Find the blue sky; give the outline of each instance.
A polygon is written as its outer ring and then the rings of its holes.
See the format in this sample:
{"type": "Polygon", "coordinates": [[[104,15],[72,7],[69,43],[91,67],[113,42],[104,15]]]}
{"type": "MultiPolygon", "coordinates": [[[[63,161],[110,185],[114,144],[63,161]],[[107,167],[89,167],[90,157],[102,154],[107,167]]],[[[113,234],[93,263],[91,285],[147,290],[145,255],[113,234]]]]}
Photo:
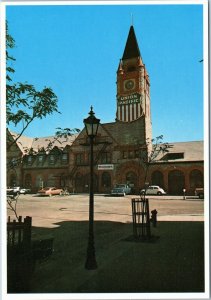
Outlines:
{"type": "MultiPolygon", "coordinates": [[[[119,61],[122,57],[131,22],[131,14],[133,14],[133,23],[141,54],[149,74],[151,85],[151,109],[153,137],[163,134],[165,141],[169,142],[203,140],[203,63],[198,63],[203,57],[203,5],[124,5],[60,5],[6,6],[6,16],[9,23],[9,30],[16,42],[16,46],[12,53],[16,60],[14,66],[16,71],[13,77],[14,81],[30,83],[41,89],[45,86],[51,87],[58,97],[60,114],[51,115],[45,119],[34,122],[24,134],[32,137],[54,135],[56,127],[83,128],[83,119],[87,117],[92,104],[97,117],[101,119],[101,123],[114,122],[116,112],[116,73],[119,61]]],[[[10,128],[17,131],[21,128],[10,128]]]]}

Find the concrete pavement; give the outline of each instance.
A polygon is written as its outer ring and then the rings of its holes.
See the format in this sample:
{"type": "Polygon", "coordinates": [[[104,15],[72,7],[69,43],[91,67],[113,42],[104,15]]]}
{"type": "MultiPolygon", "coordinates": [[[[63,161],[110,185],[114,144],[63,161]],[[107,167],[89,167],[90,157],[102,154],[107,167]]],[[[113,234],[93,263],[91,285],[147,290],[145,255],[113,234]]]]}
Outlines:
{"type": "Polygon", "coordinates": [[[150,228],[152,235],[158,238],[152,242],[135,242],[130,239],[133,233],[132,219],[131,200],[135,196],[117,197],[110,197],[103,195],[95,195],[95,212],[94,216],[95,246],[98,269],[89,271],[84,268],[86,256],[88,237],[89,195],[78,195],[47,197],[38,197],[30,195],[20,196],[18,200],[18,215],[27,216],[32,216],[32,239],[44,239],[50,237],[54,237],[54,251],[52,256],[49,260],[37,264],[31,282],[31,293],[71,293],[81,297],[86,293],[95,293],[96,297],[101,293],[127,293],[131,295],[135,293],[165,293],[191,293],[198,292],[203,293],[204,289],[204,222],[196,222],[203,218],[204,202],[197,199],[187,201],[177,198],[149,197],[149,210],[157,209],[158,213],[158,226],[150,228]],[[177,220],[181,222],[167,222],[177,220]]]}
{"type": "MultiPolygon", "coordinates": [[[[39,226],[51,228],[53,227],[57,227],[56,223],[63,221],[88,221],[89,201],[89,194],[73,194],[75,195],[46,197],[39,197],[35,195],[20,195],[18,199],[18,206],[17,204],[18,215],[22,215],[24,217],[28,215],[32,217],[33,221],[33,226],[39,226]]],[[[148,196],[149,202],[149,207],[150,211],[154,209],[158,211],[157,217],[159,221],[204,221],[204,201],[197,198],[189,198],[184,200],[182,196],[148,196]]],[[[122,197],[112,197],[105,195],[95,195],[94,200],[94,219],[97,221],[109,221],[127,223],[132,222],[131,198],[139,198],[139,196],[129,195],[122,197]]],[[[11,211],[8,211],[8,215],[13,215],[11,211]]]]}

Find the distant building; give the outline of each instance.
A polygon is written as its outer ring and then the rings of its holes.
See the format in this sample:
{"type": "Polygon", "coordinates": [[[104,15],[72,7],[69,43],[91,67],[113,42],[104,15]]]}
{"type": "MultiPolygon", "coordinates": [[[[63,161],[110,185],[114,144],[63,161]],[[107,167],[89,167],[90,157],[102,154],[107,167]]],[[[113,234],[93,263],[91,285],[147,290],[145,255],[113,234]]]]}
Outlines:
{"type": "MultiPolygon", "coordinates": [[[[150,105],[150,82],[148,73],[142,59],[133,26],[131,26],[122,58],[117,69],[117,78],[116,117],[115,122],[100,124],[94,147],[94,186],[95,192],[104,193],[109,193],[115,183],[129,183],[134,193],[138,193],[140,189],[146,184],[160,185],[170,194],[182,194],[184,187],[188,194],[193,194],[196,187],[202,187],[204,174],[203,141],[172,143],[168,153],[160,153],[149,167],[147,179],[145,180],[145,166],[141,157],[152,150],[153,146],[150,142],[152,138],[151,110],[150,105]]],[[[14,161],[16,156],[24,158],[22,164],[18,167],[18,171],[13,168],[8,169],[8,185],[21,185],[36,190],[41,186],[67,186],[72,192],[88,192],[89,188],[89,142],[84,129],[79,134],[65,139],[58,139],[55,143],[55,137],[51,137],[34,139],[23,137],[8,150],[8,161],[14,161]],[[24,147],[34,149],[35,153],[24,155],[24,147]],[[53,143],[49,149],[49,142],[53,143]]],[[[15,138],[8,130],[8,141],[15,138]]]]}

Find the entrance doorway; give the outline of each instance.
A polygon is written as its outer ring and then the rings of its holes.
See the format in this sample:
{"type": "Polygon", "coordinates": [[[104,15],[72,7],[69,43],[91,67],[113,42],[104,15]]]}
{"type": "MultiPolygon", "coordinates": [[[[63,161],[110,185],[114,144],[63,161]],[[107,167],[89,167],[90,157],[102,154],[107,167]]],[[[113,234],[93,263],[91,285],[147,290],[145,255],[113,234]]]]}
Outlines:
{"type": "MultiPolygon", "coordinates": [[[[89,192],[90,178],[90,174],[86,174],[84,177],[84,192],[89,192]]],[[[93,192],[98,192],[98,178],[96,174],[93,174],[93,192]]]]}
{"type": "Polygon", "coordinates": [[[126,175],[126,183],[129,184],[130,188],[131,186],[131,193],[133,194],[139,192],[137,182],[138,182],[138,178],[136,174],[133,172],[128,172],[126,175]]]}
{"type": "Polygon", "coordinates": [[[152,185],[157,185],[164,189],[164,183],[163,174],[159,171],[154,171],[152,174],[151,179],[152,185]]]}
{"type": "Polygon", "coordinates": [[[183,194],[183,190],[185,186],[185,177],[183,172],[178,170],[172,170],[174,171],[170,171],[168,175],[168,193],[172,195],[181,195],[183,194]]]}
{"type": "Polygon", "coordinates": [[[111,191],[111,175],[107,172],[103,172],[101,179],[101,188],[102,192],[106,193],[110,193],[111,191]]]}

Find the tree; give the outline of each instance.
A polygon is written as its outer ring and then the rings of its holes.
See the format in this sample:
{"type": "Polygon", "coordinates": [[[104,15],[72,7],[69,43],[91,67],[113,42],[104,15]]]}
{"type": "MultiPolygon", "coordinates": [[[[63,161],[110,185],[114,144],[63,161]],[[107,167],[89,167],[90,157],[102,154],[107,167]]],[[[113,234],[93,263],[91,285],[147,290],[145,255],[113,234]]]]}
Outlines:
{"type": "Polygon", "coordinates": [[[144,178],[145,190],[147,189],[148,183],[148,177],[149,169],[152,164],[160,154],[164,154],[170,151],[168,149],[172,147],[169,143],[162,143],[163,137],[163,135],[161,135],[151,140],[148,139],[146,145],[141,147],[141,155],[140,159],[144,167],[145,171],[144,178]]]}
{"type": "Polygon", "coordinates": [[[8,126],[12,124],[16,126],[22,123],[22,129],[16,138],[13,143],[8,144],[7,150],[16,142],[32,122],[36,119],[42,119],[51,114],[55,112],[59,113],[58,108],[58,101],[57,97],[53,91],[50,87],[44,87],[42,90],[38,91],[33,85],[26,82],[21,84],[20,82],[14,83],[11,76],[15,71],[11,64],[11,63],[15,61],[15,58],[9,54],[9,50],[15,47],[15,41],[9,33],[8,27],[8,23],[6,23],[6,60],[7,64],[6,69],[7,73],[6,77],[7,81],[6,86],[6,118],[8,126]]]}

